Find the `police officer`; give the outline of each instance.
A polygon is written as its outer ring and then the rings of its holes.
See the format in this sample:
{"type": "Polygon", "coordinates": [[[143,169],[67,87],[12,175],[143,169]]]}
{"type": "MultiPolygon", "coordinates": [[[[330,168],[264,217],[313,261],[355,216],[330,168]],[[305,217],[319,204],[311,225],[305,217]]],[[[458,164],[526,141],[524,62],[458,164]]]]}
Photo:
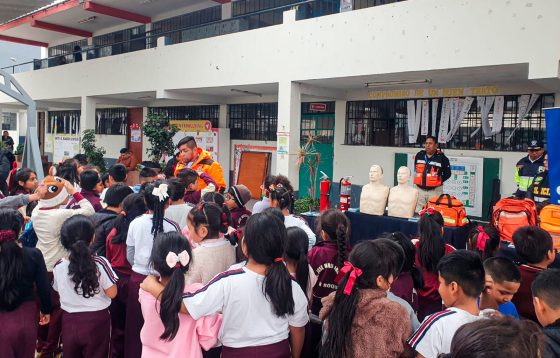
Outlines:
{"type": "Polygon", "coordinates": [[[428,202],[431,197],[443,194],[443,184],[451,175],[450,165],[449,160],[438,147],[437,139],[433,136],[427,136],[424,145],[425,149],[416,154],[414,163],[415,167],[414,183],[419,193],[416,212],[420,212],[425,204],[428,202]]]}
{"type": "Polygon", "coordinates": [[[531,185],[534,177],[545,170],[544,163],[544,147],[542,141],[538,140],[531,140],[528,145],[528,155],[520,160],[518,162],[516,166],[515,178],[518,188],[515,194],[517,197],[522,198],[526,197],[526,192],[531,185]]]}
{"type": "Polygon", "coordinates": [[[548,155],[545,151],[544,158],[544,171],[536,174],[532,181],[531,185],[527,191],[527,198],[534,200],[537,205],[538,210],[550,203],[550,191],[548,171],[548,155]]]}

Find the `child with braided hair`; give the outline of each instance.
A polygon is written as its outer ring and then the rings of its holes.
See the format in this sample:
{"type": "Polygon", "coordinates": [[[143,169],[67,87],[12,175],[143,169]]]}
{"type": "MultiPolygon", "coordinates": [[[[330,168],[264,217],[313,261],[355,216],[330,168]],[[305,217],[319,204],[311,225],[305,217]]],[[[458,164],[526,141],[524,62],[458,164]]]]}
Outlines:
{"type": "Polygon", "coordinates": [[[308,262],[317,277],[317,282],[313,287],[311,303],[312,325],[309,333],[306,338],[304,349],[305,355],[317,355],[316,349],[321,341],[322,326],[318,316],[322,306],[321,299],[336,291],[337,287],[335,282],[335,278],[342,267],[348,256],[347,240],[349,236],[350,223],[344,214],[335,209],[329,209],[322,213],[318,220],[318,229],[322,240],[315,245],[308,253],[308,262]]]}
{"type": "Polygon", "coordinates": [[[146,185],[144,193],[144,199],[149,212],[134,219],[129,225],[126,242],[127,248],[127,258],[132,267],[129,283],[126,315],[127,319],[125,331],[125,357],[141,357],[141,350],[140,331],[144,322],[141,312],[141,308],[138,299],[139,285],[147,275],[155,273],[150,264],[150,258],[154,240],[160,232],[181,232],[178,224],[164,217],[165,211],[169,204],[169,197],[167,184],[163,181],[157,181],[146,185]]]}
{"type": "Polygon", "coordinates": [[[189,239],[197,245],[193,250],[193,262],[189,270],[186,274],[186,284],[197,283],[207,284],[216,274],[225,271],[236,262],[235,248],[230,241],[224,238],[221,234],[226,234],[231,223],[230,217],[227,214],[227,207],[223,206],[221,207],[214,203],[206,202],[203,201],[190,211],[187,218],[187,225],[189,232],[189,239]]]}
{"type": "Polygon", "coordinates": [[[309,240],[308,246],[309,250],[316,242],[316,237],[314,233],[303,218],[293,215],[290,211],[294,201],[293,192],[282,184],[273,184],[268,188],[270,189],[271,207],[280,209],[284,216],[284,223],[286,228],[293,227],[298,227],[304,230],[308,236],[309,240]]]}

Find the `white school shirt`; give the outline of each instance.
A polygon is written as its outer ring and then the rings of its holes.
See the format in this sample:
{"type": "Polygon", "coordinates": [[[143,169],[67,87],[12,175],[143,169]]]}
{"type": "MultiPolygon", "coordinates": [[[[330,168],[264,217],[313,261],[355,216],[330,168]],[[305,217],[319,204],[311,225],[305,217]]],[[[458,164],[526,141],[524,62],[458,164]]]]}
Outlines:
{"type": "Polygon", "coordinates": [[[175,222],[179,225],[180,229],[183,230],[187,225],[187,216],[190,211],[194,206],[186,203],[185,204],[171,205],[165,210],[165,217],[175,222]]]}
{"type": "Polygon", "coordinates": [[[483,315],[476,316],[458,308],[452,307],[440,312],[435,313],[425,318],[420,327],[408,340],[408,344],[417,352],[428,358],[436,358],[440,354],[449,353],[452,339],[458,329],[463,325],[477,320],[483,318],[483,315]]]}
{"type": "MultiPolygon", "coordinates": [[[[135,219],[130,223],[126,241],[127,247],[134,247],[134,262],[132,266],[132,270],[137,273],[145,275],[156,274],[156,273],[150,266],[150,260],[154,237],[151,232],[153,223],[152,222],[153,214],[143,214],[135,219]]],[[[180,231],[178,224],[164,217],[163,224],[163,231],[165,232],[180,231]]]]}
{"type": "Polygon", "coordinates": [[[302,218],[297,217],[290,214],[290,215],[284,217],[284,223],[286,228],[293,227],[298,227],[304,230],[308,236],[309,240],[308,247],[310,249],[315,245],[316,241],[316,235],[302,218]]]}
{"type": "MultiPolygon", "coordinates": [[[[59,293],[61,308],[68,313],[85,312],[93,312],[103,310],[109,307],[111,303],[111,299],[106,295],[104,290],[108,289],[117,282],[118,277],[111,267],[106,258],[99,256],[93,256],[97,266],[99,282],[99,292],[92,297],[86,298],[81,294],[76,293],[75,288],[75,283],[73,282],[68,270],[70,262],[68,259],[62,259],[54,266],[53,275],[54,276],[52,285],[53,289],[59,293]]],[[[77,291],[81,292],[80,287],[77,291]]]]}
{"type": "Polygon", "coordinates": [[[223,272],[217,275],[204,287],[193,293],[187,293],[183,295],[183,301],[190,315],[196,320],[201,317],[220,312],[223,312],[223,320],[219,335],[220,340],[224,346],[236,348],[267,345],[280,342],[288,338],[289,326],[298,327],[304,327],[309,320],[307,309],[308,303],[306,295],[295,281],[291,280],[294,303],[294,314],[283,317],[279,317],[274,314],[272,306],[263,293],[263,282],[265,277],[244,267],[237,270],[223,272]]]}

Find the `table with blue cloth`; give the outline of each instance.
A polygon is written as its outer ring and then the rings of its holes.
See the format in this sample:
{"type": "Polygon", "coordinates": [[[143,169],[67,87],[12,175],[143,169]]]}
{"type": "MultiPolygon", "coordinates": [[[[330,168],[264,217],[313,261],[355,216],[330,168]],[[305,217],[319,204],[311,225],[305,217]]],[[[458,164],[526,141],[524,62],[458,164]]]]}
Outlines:
{"type": "MultiPolygon", "coordinates": [[[[351,224],[350,243],[352,245],[364,240],[377,239],[382,233],[390,233],[399,231],[410,237],[414,237],[418,236],[418,221],[388,216],[380,216],[365,214],[357,212],[345,212],[351,224]]],[[[445,227],[444,232],[444,241],[458,249],[465,249],[469,230],[469,226],[462,227],[445,227]]],[[[317,216],[303,214],[302,216],[307,220],[309,226],[314,229],[317,216]]]]}

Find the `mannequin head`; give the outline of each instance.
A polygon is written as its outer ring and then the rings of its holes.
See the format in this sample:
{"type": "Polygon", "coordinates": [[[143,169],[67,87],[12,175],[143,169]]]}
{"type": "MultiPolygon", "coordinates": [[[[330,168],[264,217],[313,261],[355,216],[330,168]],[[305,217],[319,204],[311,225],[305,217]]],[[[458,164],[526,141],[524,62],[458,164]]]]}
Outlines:
{"type": "Polygon", "coordinates": [[[381,180],[383,172],[382,173],[382,168],[378,165],[372,165],[370,168],[369,174],[369,178],[370,182],[378,182],[381,180]]]}
{"type": "Polygon", "coordinates": [[[397,176],[397,180],[398,184],[405,184],[409,183],[411,174],[409,167],[402,166],[398,169],[397,176]]]}

